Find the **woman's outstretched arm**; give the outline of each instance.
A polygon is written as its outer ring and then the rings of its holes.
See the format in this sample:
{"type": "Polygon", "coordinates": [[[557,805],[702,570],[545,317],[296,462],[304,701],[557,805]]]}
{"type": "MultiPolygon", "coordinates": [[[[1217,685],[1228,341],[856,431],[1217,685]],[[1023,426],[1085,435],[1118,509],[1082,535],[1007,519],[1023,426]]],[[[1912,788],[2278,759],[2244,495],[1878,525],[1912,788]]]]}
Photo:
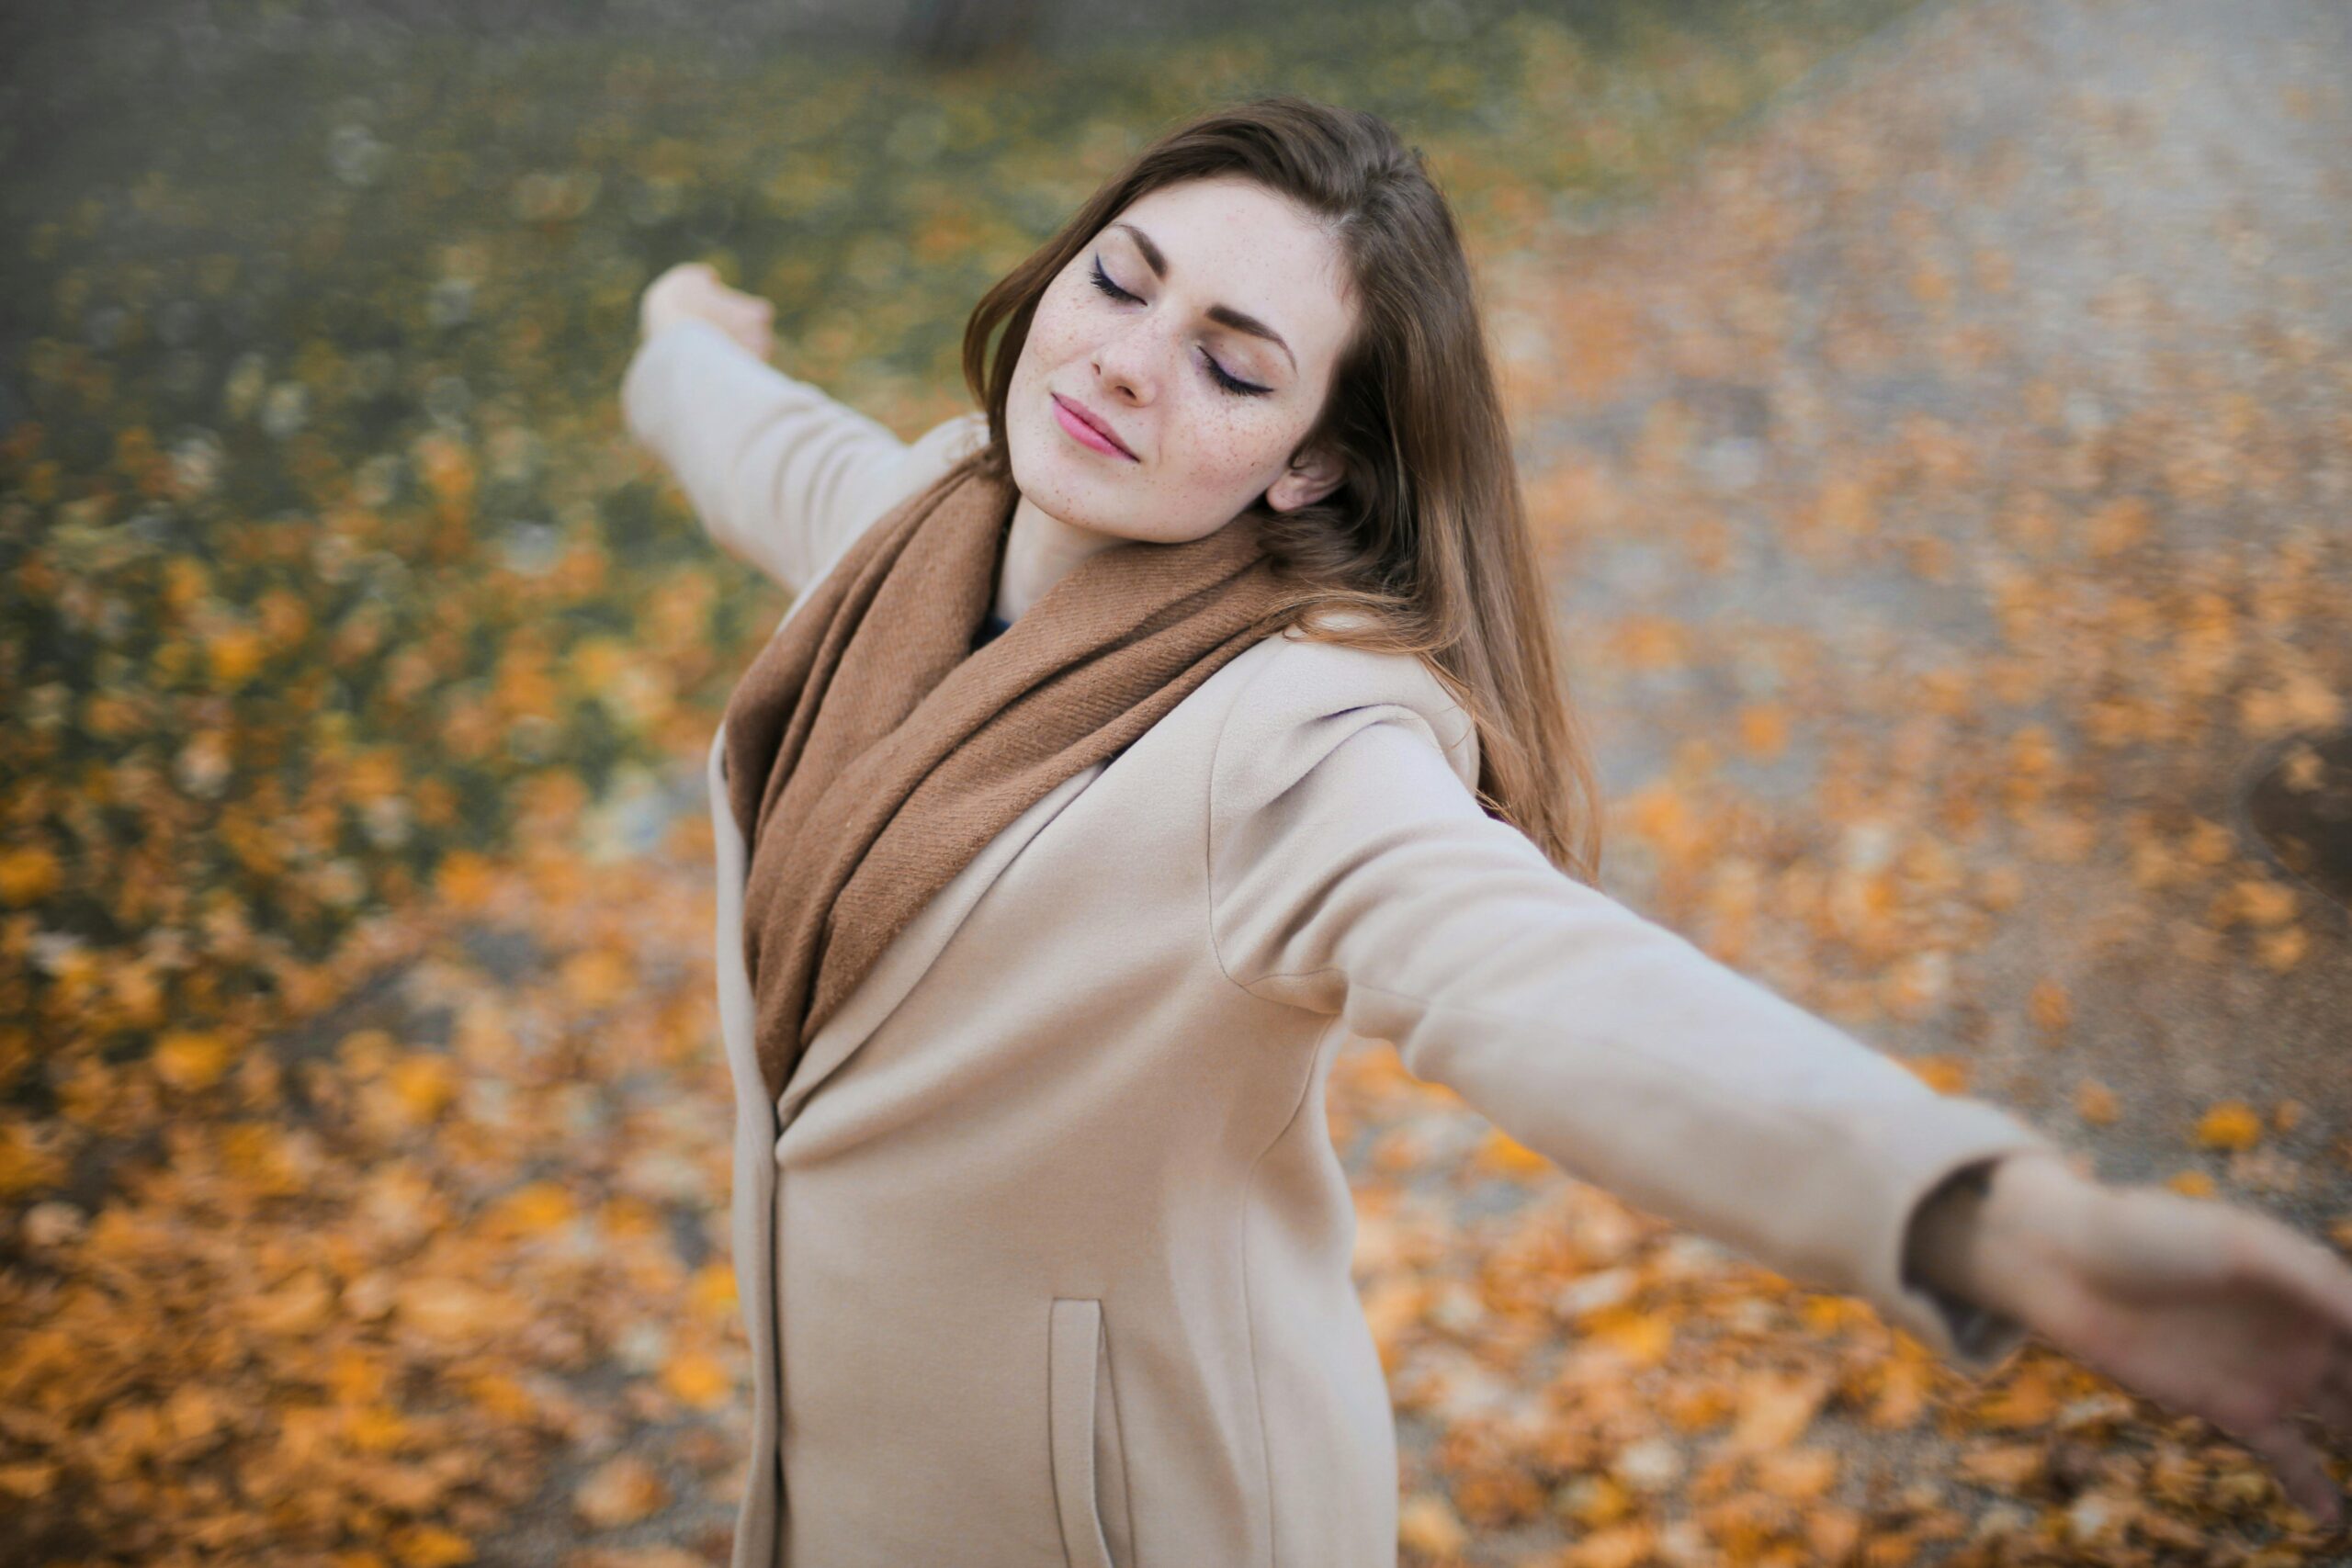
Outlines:
{"type": "Polygon", "coordinates": [[[707,268],[691,264],[670,271],[649,287],[640,307],[640,341],[624,375],[620,398],[629,434],[663,460],[716,543],[797,594],[816,581],[865,527],[985,434],[985,423],[977,413],[942,423],[910,445],[876,421],[770,366],[752,344],[766,342],[764,301],[725,288],[707,268]]]}
{"type": "Polygon", "coordinates": [[[2161,1191],[2109,1189],[2068,1170],[2059,1144],[1988,1100],[1939,1094],[1904,1066],[1552,865],[1523,833],[1486,815],[1440,745],[1443,702],[1408,694],[1394,676],[1369,677],[1365,653],[1304,642],[1282,650],[1235,700],[1217,747],[1207,830],[1212,939],[1231,982],[1260,997],[1340,1016],[1354,1033],[1393,1042],[1411,1072],[1453,1089],[1519,1141],[1653,1213],[1732,1246],[1790,1278],[1857,1295],[1952,1362],[1981,1373],[2032,1330],[2142,1391],[2211,1419],[2274,1459],[2296,1500],[2322,1512],[2331,1490],[2314,1455],[2285,1428],[2283,1411],[2307,1406],[2352,1427],[2352,1269],[2267,1216],[2161,1191]],[[1949,1184],[1979,1168],[1994,1178],[1982,1195],[1949,1184]]]}

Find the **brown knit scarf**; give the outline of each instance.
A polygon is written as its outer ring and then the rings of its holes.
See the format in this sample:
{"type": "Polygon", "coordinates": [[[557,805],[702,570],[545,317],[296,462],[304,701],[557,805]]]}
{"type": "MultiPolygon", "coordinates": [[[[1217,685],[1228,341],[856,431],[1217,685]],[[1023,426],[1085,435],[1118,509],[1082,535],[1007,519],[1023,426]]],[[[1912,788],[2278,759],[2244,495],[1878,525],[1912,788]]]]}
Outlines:
{"type": "Polygon", "coordinates": [[[1016,489],[985,472],[979,453],[867,527],[779,628],[731,694],[724,717],[730,807],[751,847],[744,905],[745,956],[753,988],[757,1057],[773,1100],[808,1043],[911,918],[991,839],[1064,779],[1126,747],[1224,663],[1287,623],[1303,592],[1276,576],[1248,513],[1200,539],[1173,545],[1129,540],[1088,556],[991,642],[974,651],[971,639],[991,610],[1016,489]]]}

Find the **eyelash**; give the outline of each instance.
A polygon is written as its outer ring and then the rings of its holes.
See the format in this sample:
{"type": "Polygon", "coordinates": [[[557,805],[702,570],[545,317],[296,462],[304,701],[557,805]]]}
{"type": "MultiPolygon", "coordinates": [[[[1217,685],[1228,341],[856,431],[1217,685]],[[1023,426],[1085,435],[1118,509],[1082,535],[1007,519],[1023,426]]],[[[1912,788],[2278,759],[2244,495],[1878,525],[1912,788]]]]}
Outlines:
{"type": "MultiPolygon", "coordinates": [[[[1265,396],[1272,389],[1248,383],[1232,377],[1204,350],[1203,359],[1217,384],[1227,391],[1249,396],[1265,396]]],[[[1139,302],[1136,297],[1119,288],[1110,280],[1097,257],[1091,266],[1092,282],[1100,291],[1116,300],[1139,302]]]]}

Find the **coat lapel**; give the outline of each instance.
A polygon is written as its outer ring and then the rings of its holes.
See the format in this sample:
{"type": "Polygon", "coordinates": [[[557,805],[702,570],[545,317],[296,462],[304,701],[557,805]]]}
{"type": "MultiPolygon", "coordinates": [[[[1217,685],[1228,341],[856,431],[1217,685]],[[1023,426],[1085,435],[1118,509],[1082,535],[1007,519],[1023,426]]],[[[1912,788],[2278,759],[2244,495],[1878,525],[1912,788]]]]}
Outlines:
{"type": "Polygon", "coordinates": [[[750,1047],[754,1015],[746,966],[742,963],[743,901],[748,872],[747,846],[733,817],[726,785],[725,728],[722,722],[713,739],[705,767],[713,825],[718,946],[716,970],[722,1043],[729,1064],[739,1111],[758,1107],[765,1099],[763,1083],[750,1047]]]}
{"type": "Polygon", "coordinates": [[[735,1130],[732,1151],[731,1250],[753,1371],[752,1446],[729,1568],[771,1568],[783,1509],[779,1452],[780,1413],[772,1221],[775,1183],[775,1112],[752,1048],[752,1000],[741,958],[742,903],[747,866],[745,850],[724,785],[723,726],[706,764],[713,821],[716,874],[716,969],[720,1031],[734,1091],[735,1130]]]}
{"type": "MultiPolygon", "coordinates": [[[[1064,780],[989,840],[888,945],[865,976],[818,1032],[794,1067],[775,1113],[777,1130],[788,1125],[807,1099],[865,1042],[920,981],[989,886],[1049,822],[1101,773],[1105,764],[1097,762],[1064,780]]],[[[741,908],[749,853],[728,806],[724,721],[713,741],[709,775],[716,830],[724,841],[715,856],[721,880],[722,933],[729,950],[718,953],[723,1026],[732,1021],[725,1042],[738,1095],[765,1098],[752,1036],[754,1013],[741,948],[741,908]]]]}

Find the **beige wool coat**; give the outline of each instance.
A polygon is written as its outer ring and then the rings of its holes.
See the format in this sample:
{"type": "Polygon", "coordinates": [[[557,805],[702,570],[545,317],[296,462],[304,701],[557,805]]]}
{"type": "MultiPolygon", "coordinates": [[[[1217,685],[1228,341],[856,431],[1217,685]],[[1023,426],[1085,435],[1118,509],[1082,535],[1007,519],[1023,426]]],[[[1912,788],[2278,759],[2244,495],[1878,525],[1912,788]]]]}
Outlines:
{"type": "MultiPolygon", "coordinates": [[[[755,1064],[741,918],[747,851],[726,804],[723,728],[709,749],[720,1021],[737,1098],[731,1239],[752,1355],[752,1444],[732,1568],[1394,1568],[1399,1479],[1388,1387],[1350,1273],[1355,1215],[1323,1111],[1325,1077],[1350,1035],[1393,1042],[1414,1075],[1443,1084],[1568,1171],[1807,1284],[1850,1293],[1971,1372],[1994,1365],[2024,1336],[2021,1325],[1905,1284],[1900,1254],[1911,1215],[1936,1185],[1968,1164],[2052,1141],[1991,1102],[1939,1095],[1902,1066],[1548,863],[1529,838],[1479,809],[1476,733],[1422,662],[1275,635],[1233,659],[1119,756],[1067,780],[992,840],[893,943],[770,1103],[755,1064]]],[[[665,463],[717,544],[795,592],[815,582],[861,530],[987,434],[978,413],[945,422],[912,442],[764,363],[712,325],[686,320],[640,343],[622,382],[626,427],[665,463]]]]}

